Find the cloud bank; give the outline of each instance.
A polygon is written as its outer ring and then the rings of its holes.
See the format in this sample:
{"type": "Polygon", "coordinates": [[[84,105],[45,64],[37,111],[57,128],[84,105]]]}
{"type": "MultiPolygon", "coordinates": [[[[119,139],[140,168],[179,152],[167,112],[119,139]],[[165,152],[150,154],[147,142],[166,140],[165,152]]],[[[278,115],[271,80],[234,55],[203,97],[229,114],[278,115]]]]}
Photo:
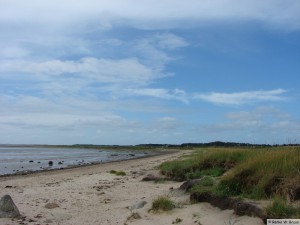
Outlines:
{"type": "Polygon", "coordinates": [[[300,3],[296,0],[266,0],[264,1],[254,0],[250,2],[243,0],[218,0],[214,1],[202,0],[204,1],[192,0],[185,1],[177,0],[127,0],[122,2],[115,0],[106,1],[88,0],[84,2],[78,2],[75,4],[70,0],[66,0],[62,2],[57,0],[49,1],[41,1],[29,0],[25,1],[5,0],[1,0],[1,7],[0,20],[7,22],[23,21],[23,23],[37,23],[37,21],[54,25],[58,27],[75,22],[91,20],[99,20],[99,28],[108,29],[119,24],[128,24],[134,26],[147,28],[152,27],[176,27],[180,21],[195,21],[194,24],[201,22],[205,23],[208,21],[236,21],[240,20],[249,21],[260,21],[270,26],[294,29],[299,29],[300,25],[300,18],[299,14],[300,8],[300,3]]]}

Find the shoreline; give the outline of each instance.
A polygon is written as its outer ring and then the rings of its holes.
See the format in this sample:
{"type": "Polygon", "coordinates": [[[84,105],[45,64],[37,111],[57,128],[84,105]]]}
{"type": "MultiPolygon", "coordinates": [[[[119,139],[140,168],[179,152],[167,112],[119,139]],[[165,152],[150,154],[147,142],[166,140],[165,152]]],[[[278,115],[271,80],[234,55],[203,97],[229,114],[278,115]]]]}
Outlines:
{"type": "MultiPolygon", "coordinates": [[[[21,175],[4,177],[0,177],[0,197],[6,194],[10,195],[24,217],[23,225],[34,225],[38,224],[43,225],[49,224],[72,225],[108,225],[113,224],[126,225],[147,225],[154,224],[161,225],[170,224],[178,218],[182,219],[181,225],[199,224],[206,225],[223,225],[227,223],[236,221],[235,225],[244,224],[263,225],[262,221],[257,218],[253,218],[245,216],[241,217],[234,215],[232,210],[221,210],[212,206],[209,203],[189,204],[189,195],[175,191],[183,182],[166,181],[161,183],[149,182],[142,182],[142,178],[150,174],[156,175],[160,174],[157,168],[163,161],[173,160],[190,153],[190,151],[177,151],[171,153],[167,151],[167,154],[159,155],[143,158],[102,164],[83,166],[66,170],[45,171],[47,173],[35,173],[25,176],[21,175]],[[160,196],[169,196],[181,206],[172,211],[156,214],[150,211],[152,201],[160,196]],[[138,209],[132,210],[128,208],[144,200],[146,203],[144,207],[138,209]],[[110,170],[124,171],[126,176],[119,176],[109,173],[110,170]],[[132,212],[138,213],[141,218],[137,219],[131,218],[132,212]],[[49,203],[53,203],[55,207],[50,209],[45,206],[49,203]]],[[[21,224],[17,220],[7,219],[0,219],[0,224],[11,225],[21,224]]]]}
{"type": "MultiPolygon", "coordinates": [[[[67,165],[66,167],[45,169],[45,168],[37,170],[19,171],[19,172],[4,174],[0,174],[0,178],[4,177],[23,176],[39,173],[45,173],[53,171],[63,170],[67,170],[77,168],[90,166],[99,165],[115,162],[119,162],[131,160],[146,158],[156,156],[174,153],[174,152],[178,152],[180,150],[140,150],[148,153],[141,156],[140,156],[124,159],[120,159],[109,161],[101,161],[88,163],[73,165],[67,165]],[[150,154],[153,153],[155,154],[150,154]]],[[[135,151],[140,151],[138,150],[132,150],[135,151]]],[[[99,149],[94,149],[97,150],[99,149]]],[[[118,151],[120,150],[115,150],[118,151]]]]}

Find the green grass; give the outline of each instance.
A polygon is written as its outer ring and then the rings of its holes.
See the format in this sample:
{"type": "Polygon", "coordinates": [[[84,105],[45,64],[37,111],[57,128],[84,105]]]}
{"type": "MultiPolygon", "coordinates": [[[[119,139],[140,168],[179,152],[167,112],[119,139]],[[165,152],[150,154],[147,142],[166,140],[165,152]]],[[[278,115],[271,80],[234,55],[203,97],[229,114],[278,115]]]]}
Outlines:
{"type": "Polygon", "coordinates": [[[199,178],[204,176],[221,177],[220,181],[214,190],[215,194],[221,196],[240,196],[255,199],[260,199],[269,198],[276,194],[277,195],[285,196],[296,186],[300,184],[300,147],[275,147],[273,148],[208,148],[202,149],[196,152],[189,157],[181,160],[166,162],[159,167],[162,174],[172,178],[172,179],[180,181],[191,179],[199,178]],[[222,175],[226,172],[224,176],[222,175]]]}
{"type": "Polygon", "coordinates": [[[189,159],[171,161],[163,163],[159,168],[162,174],[172,178],[175,180],[180,181],[182,181],[186,179],[186,174],[194,172],[193,170],[196,166],[196,161],[192,159],[188,158],[189,159]]]}
{"type": "Polygon", "coordinates": [[[201,185],[207,187],[213,187],[215,183],[215,181],[210,177],[204,177],[201,181],[201,185]]]}
{"type": "Polygon", "coordinates": [[[151,209],[152,210],[155,212],[162,211],[169,211],[175,208],[176,206],[175,202],[173,202],[169,197],[163,196],[161,196],[159,197],[153,201],[151,209]]]}
{"type": "Polygon", "coordinates": [[[280,149],[263,151],[253,157],[249,158],[234,168],[222,178],[217,188],[217,192],[222,195],[231,196],[242,195],[249,198],[258,199],[269,198],[276,194],[277,195],[285,196],[293,187],[299,185],[300,177],[299,169],[300,167],[300,149],[293,149],[284,148],[280,149]]]}
{"type": "Polygon", "coordinates": [[[283,218],[281,219],[288,218],[290,219],[295,218],[300,218],[300,209],[295,207],[291,205],[288,205],[285,200],[284,200],[280,197],[275,197],[273,203],[269,205],[266,209],[266,212],[269,218],[279,218],[277,219],[283,218]]]}
{"type": "Polygon", "coordinates": [[[113,174],[117,175],[118,176],[124,176],[127,174],[123,171],[119,171],[111,170],[110,173],[113,174]]]}
{"type": "Polygon", "coordinates": [[[215,168],[204,169],[200,170],[200,169],[193,172],[187,173],[185,177],[187,179],[196,179],[205,176],[219,177],[220,176],[225,172],[225,169],[221,167],[213,167],[215,168]]]}
{"type": "Polygon", "coordinates": [[[189,157],[182,160],[177,160],[163,163],[160,167],[160,170],[162,174],[172,178],[175,180],[182,181],[188,179],[193,179],[201,177],[205,175],[214,176],[220,176],[226,171],[232,168],[240,162],[253,155],[256,154],[256,151],[250,151],[246,149],[212,148],[206,148],[197,151],[197,152],[189,157]]]}
{"type": "Polygon", "coordinates": [[[215,182],[213,179],[214,178],[208,177],[204,177],[203,179],[202,177],[201,183],[192,187],[191,192],[192,193],[196,193],[201,194],[209,192],[213,192],[213,191],[215,188],[216,183],[215,182]]]}
{"type": "Polygon", "coordinates": [[[202,193],[209,192],[217,196],[221,196],[256,199],[274,199],[274,203],[267,208],[268,213],[275,218],[276,216],[300,218],[299,208],[287,204],[283,201],[278,200],[275,196],[279,196],[283,199],[289,198],[294,201],[293,197],[297,196],[297,189],[300,183],[300,147],[271,147],[269,148],[204,148],[197,151],[189,157],[179,160],[163,163],[160,167],[161,173],[174,179],[180,181],[202,177],[205,179],[201,184],[193,187],[192,192],[202,193]]]}

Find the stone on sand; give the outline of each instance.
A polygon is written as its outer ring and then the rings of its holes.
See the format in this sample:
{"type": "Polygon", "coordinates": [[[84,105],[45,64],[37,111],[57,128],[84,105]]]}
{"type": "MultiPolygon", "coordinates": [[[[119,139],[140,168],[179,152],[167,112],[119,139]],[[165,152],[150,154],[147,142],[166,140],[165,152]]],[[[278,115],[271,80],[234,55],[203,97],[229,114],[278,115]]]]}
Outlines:
{"type": "Polygon", "coordinates": [[[45,223],[52,223],[53,221],[58,222],[60,222],[65,220],[69,220],[73,217],[69,214],[68,214],[61,212],[53,212],[49,213],[46,217],[46,219],[45,223]]]}
{"type": "Polygon", "coordinates": [[[4,195],[0,200],[0,218],[16,218],[21,216],[19,211],[17,207],[14,203],[10,195],[4,195]]]}
{"type": "Polygon", "coordinates": [[[47,203],[45,206],[45,208],[49,209],[53,209],[58,207],[60,206],[56,203],[47,203]]]}
{"type": "Polygon", "coordinates": [[[133,210],[142,208],[148,203],[145,201],[142,201],[138,202],[129,207],[130,210],[133,210]]]}

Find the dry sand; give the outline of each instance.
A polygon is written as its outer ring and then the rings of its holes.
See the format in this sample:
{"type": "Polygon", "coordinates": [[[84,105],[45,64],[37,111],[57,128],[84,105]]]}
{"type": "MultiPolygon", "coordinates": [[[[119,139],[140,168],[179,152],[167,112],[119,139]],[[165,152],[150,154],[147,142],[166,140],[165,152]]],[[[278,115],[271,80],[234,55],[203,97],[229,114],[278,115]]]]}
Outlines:
{"type": "Polygon", "coordinates": [[[172,154],[156,156],[147,158],[124,161],[63,170],[32,174],[21,176],[4,177],[0,178],[0,197],[6,194],[10,194],[21,213],[25,218],[24,222],[10,219],[0,219],[0,224],[10,225],[17,224],[30,224],[34,225],[41,224],[80,225],[122,225],[126,224],[131,225],[165,225],[174,223],[178,217],[183,221],[177,224],[186,225],[194,224],[199,225],[263,225],[262,221],[257,218],[252,218],[247,216],[239,217],[233,214],[233,210],[220,210],[207,203],[189,204],[189,195],[170,190],[178,188],[182,183],[176,182],[164,182],[160,183],[150,182],[143,182],[140,180],[148,174],[158,174],[157,166],[164,161],[174,159],[188,152],[178,152],[172,154]],[[155,213],[147,211],[151,208],[152,201],[157,197],[164,195],[170,196],[174,200],[183,206],[169,212],[155,213]],[[131,210],[127,208],[142,201],[148,202],[143,208],[131,210]],[[111,170],[122,170],[126,172],[126,176],[117,176],[108,172],[111,170]],[[141,218],[137,219],[129,217],[134,212],[138,213],[141,218]],[[51,207],[59,206],[51,209],[45,207],[47,204],[51,207]]]}

